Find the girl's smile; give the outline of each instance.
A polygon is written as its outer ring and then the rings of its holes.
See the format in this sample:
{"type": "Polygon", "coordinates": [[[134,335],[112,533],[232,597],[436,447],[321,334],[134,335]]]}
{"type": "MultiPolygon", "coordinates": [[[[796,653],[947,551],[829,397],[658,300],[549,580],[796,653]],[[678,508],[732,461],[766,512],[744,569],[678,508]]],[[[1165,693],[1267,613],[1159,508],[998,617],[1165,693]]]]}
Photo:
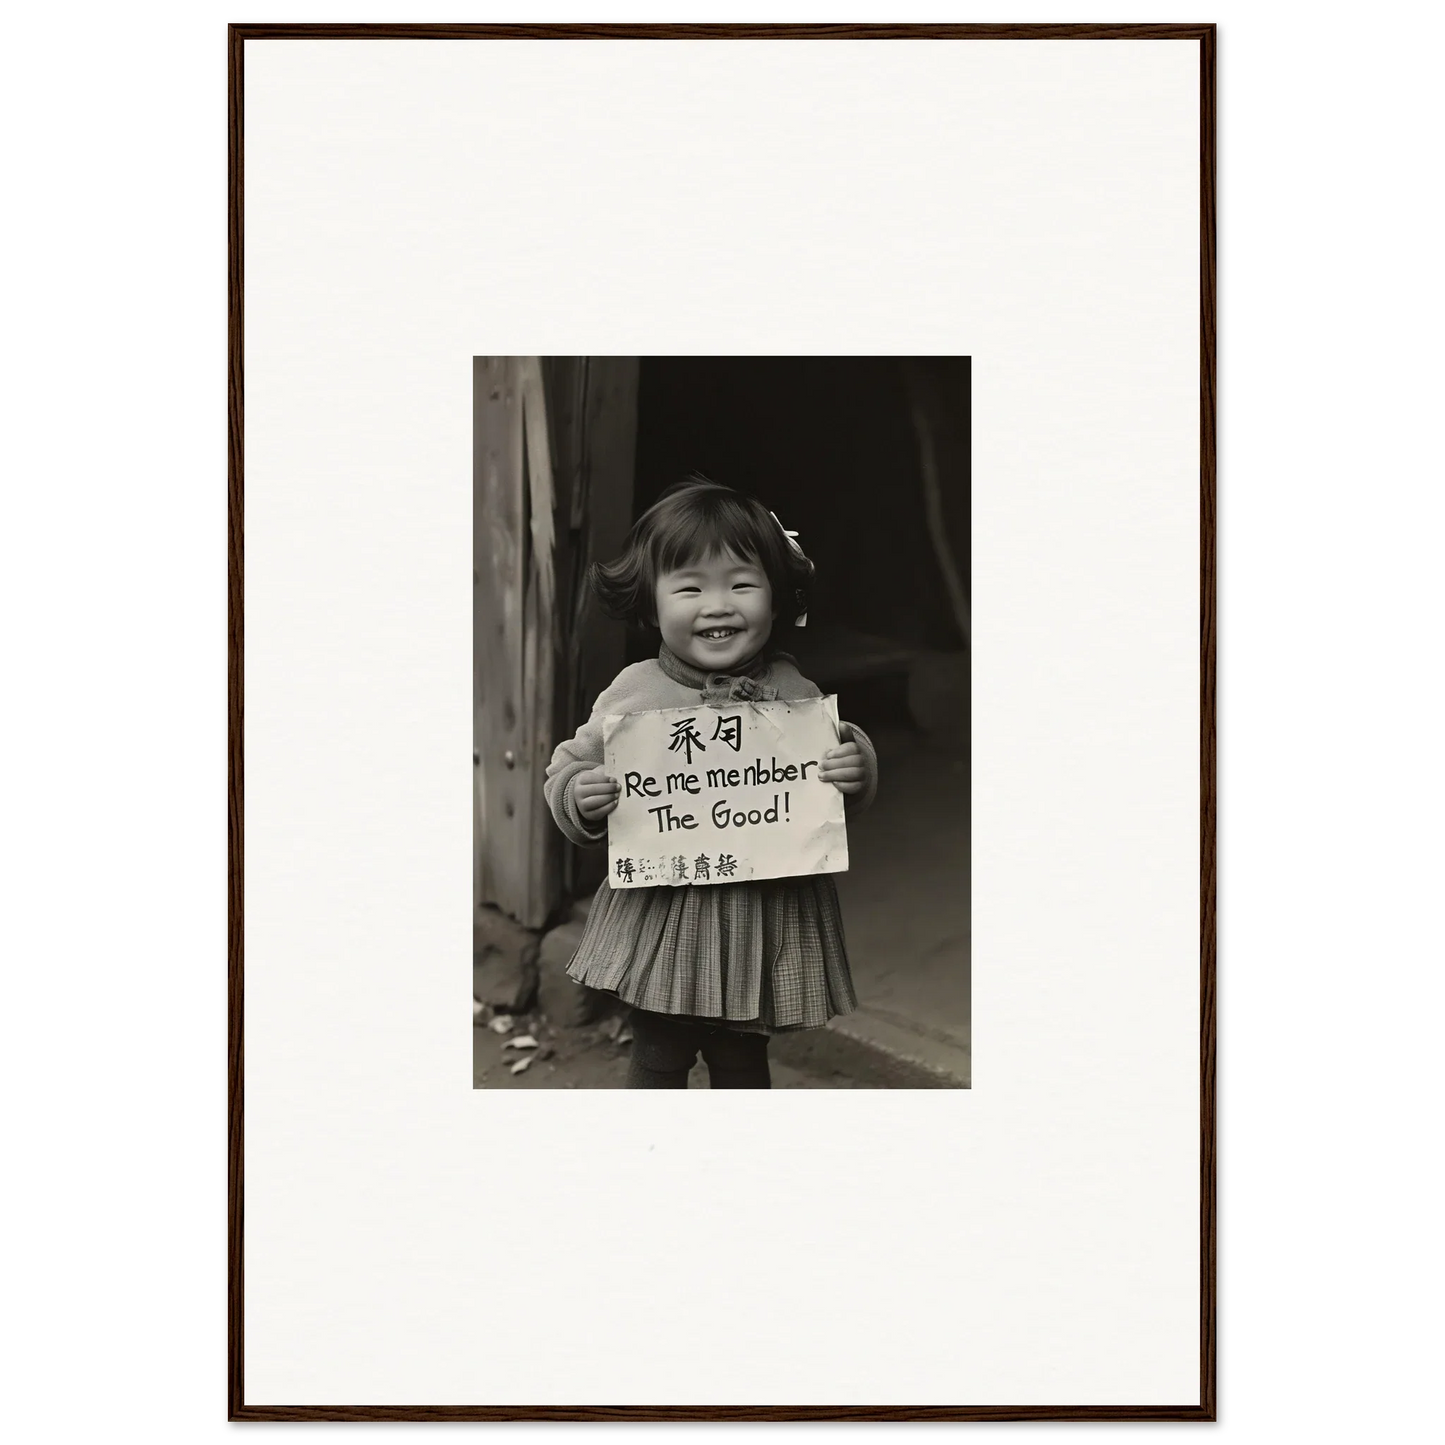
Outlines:
{"type": "Polygon", "coordinates": [[[755,656],[768,641],[773,623],[772,594],[766,574],[758,564],[727,554],[720,554],[689,562],[686,566],[660,575],[655,592],[657,620],[665,644],[677,656],[704,671],[732,671],[755,656]]]}

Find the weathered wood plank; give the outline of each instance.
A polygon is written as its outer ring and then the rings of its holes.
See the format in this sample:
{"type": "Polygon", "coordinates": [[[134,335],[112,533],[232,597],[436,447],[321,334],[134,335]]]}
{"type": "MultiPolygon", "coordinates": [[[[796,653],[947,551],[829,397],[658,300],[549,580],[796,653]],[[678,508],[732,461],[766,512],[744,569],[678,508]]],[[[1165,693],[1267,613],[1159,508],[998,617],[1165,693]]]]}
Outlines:
{"type": "MultiPolygon", "coordinates": [[[[585,357],[580,459],[580,504],[571,510],[578,523],[574,541],[579,551],[572,570],[578,581],[570,603],[568,638],[568,701],[575,725],[588,716],[597,697],[623,667],[626,657],[626,627],[604,615],[584,577],[588,564],[617,557],[633,520],[638,399],[639,360],[635,357],[585,357]]],[[[587,892],[599,885],[605,873],[605,854],[600,850],[571,850],[568,884],[573,893],[587,892]]]]}
{"type": "MultiPolygon", "coordinates": [[[[556,587],[555,611],[559,653],[554,702],[554,739],[571,736],[580,722],[572,620],[579,588],[585,587],[586,537],[583,529],[586,507],[584,454],[585,438],[585,396],[589,362],[587,357],[551,357],[542,359],[542,377],[552,449],[553,479],[556,497],[555,565],[556,587]]],[[[561,897],[570,899],[578,893],[578,861],[581,850],[563,841],[559,852],[561,897]]]]}
{"type": "Polygon", "coordinates": [[[511,358],[474,358],[474,697],[475,701],[474,750],[477,757],[479,836],[476,841],[478,902],[493,903],[520,921],[528,906],[527,865],[530,817],[516,763],[526,755],[523,707],[525,550],[525,490],[522,405],[517,362],[511,358]]]}
{"type": "Polygon", "coordinates": [[[475,358],[475,608],[476,896],[530,927],[540,927],[578,887],[594,882],[553,826],[541,790],[552,748],[583,721],[597,695],[624,664],[625,629],[602,615],[584,580],[588,562],[616,555],[631,521],[638,365],[633,358],[475,358]]]}
{"type": "Polygon", "coordinates": [[[541,792],[546,767],[556,740],[555,689],[559,655],[556,619],[555,518],[556,502],[546,404],[539,357],[523,357],[518,362],[524,426],[529,540],[524,617],[523,722],[526,752],[519,751],[516,768],[518,789],[526,789],[518,810],[526,814],[526,892],[521,921],[532,927],[542,927],[560,899],[560,836],[553,826],[541,792]]]}

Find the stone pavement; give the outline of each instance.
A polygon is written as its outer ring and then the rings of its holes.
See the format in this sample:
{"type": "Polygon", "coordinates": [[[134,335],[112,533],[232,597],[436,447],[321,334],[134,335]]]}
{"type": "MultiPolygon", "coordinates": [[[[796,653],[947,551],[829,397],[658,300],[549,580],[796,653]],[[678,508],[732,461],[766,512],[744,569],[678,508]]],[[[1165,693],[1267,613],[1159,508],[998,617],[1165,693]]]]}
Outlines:
{"type": "Polygon", "coordinates": [[[971,1082],[971,880],[970,773],[966,744],[929,743],[916,734],[877,735],[880,787],[873,808],[849,826],[850,871],[837,876],[852,973],[861,1008],[855,1013],[832,1021],[828,1029],[784,1043],[784,1049],[807,1047],[854,1069],[847,1061],[870,1049],[883,1087],[969,1087],[971,1082]]]}

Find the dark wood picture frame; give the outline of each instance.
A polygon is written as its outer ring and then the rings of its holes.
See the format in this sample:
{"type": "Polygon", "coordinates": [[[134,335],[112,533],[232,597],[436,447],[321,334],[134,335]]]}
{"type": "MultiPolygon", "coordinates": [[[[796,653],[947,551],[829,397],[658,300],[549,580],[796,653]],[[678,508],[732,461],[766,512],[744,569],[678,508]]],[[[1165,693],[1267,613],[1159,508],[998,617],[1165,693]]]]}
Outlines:
{"type": "Polygon", "coordinates": [[[229,27],[228,74],[228,492],[228,1418],[234,1421],[325,1420],[467,1421],[500,1420],[1080,1420],[1214,1421],[1216,1417],[1216,1116],[1215,1112],[1216,854],[1216,28],[1213,24],[1125,25],[460,25],[237,24],[229,27]],[[1200,613],[1200,1080],[1200,1234],[1199,1403],[1174,1406],[596,1406],[257,1406],[244,1403],[244,852],[243,819],[244,775],[244,45],[247,40],[340,39],[524,39],[705,39],[912,40],[923,39],[1178,40],[1199,43],[1200,166],[1200,613]]]}

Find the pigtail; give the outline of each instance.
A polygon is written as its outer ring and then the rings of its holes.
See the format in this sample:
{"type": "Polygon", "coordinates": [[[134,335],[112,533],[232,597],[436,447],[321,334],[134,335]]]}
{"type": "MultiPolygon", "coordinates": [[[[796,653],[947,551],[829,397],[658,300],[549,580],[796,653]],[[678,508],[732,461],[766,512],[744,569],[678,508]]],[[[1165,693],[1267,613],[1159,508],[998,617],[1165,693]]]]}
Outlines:
{"type": "Polygon", "coordinates": [[[654,608],[653,584],[638,548],[630,545],[619,557],[610,563],[592,562],[587,571],[587,580],[605,614],[614,620],[636,624],[647,624],[652,621],[654,608]]]}

